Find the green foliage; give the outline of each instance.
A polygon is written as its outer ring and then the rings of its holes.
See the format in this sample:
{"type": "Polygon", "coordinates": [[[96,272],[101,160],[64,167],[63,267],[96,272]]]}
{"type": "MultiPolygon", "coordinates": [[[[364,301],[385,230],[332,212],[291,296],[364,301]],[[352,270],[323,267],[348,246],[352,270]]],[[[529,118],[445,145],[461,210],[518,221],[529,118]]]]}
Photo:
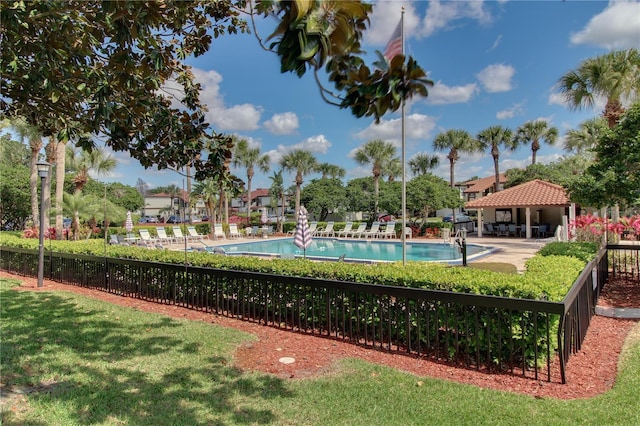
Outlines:
{"type": "Polygon", "coordinates": [[[426,218],[429,212],[445,208],[461,207],[463,204],[457,189],[451,188],[445,180],[429,173],[415,177],[408,182],[406,186],[407,210],[412,211],[419,212],[426,218]]]}
{"type": "Polygon", "coordinates": [[[552,242],[547,244],[539,250],[538,254],[541,256],[567,256],[579,259],[586,263],[592,260],[598,252],[598,247],[597,243],[587,242],[565,243],[561,242],[552,242]]]}
{"type": "Polygon", "coordinates": [[[347,210],[354,211],[373,212],[374,206],[373,196],[375,189],[373,177],[368,177],[358,178],[348,181],[346,187],[347,203],[347,210]]]}
{"type": "Polygon", "coordinates": [[[111,183],[103,183],[94,179],[90,179],[83,188],[83,194],[93,196],[97,198],[103,198],[105,195],[105,186],[106,188],[106,197],[114,205],[122,208],[126,211],[136,211],[144,206],[144,200],[141,194],[134,187],[117,182],[111,183]]]}
{"type": "Polygon", "coordinates": [[[306,208],[309,213],[313,213],[318,220],[326,220],[327,215],[342,210],[347,203],[346,191],[339,179],[332,179],[327,178],[323,179],[314,179],[305,186],[301,191],[300,201],[306,208]]]}
{"type": "Polygon", "coordinates": [[[31,215],[30,192],[30,186],[29,182],[30,172],[29,167],[15,164],[10,166],[4,165],[0,167],[0,224],[3,230],[7,226],[13,229],[23,229],[27,220],[31,215]]]}
{"type": "Polygon", "coordinates": [[[623,116],[618,124],[600,138],[595,149],[596,157],[595,163],[588,168],[584,176],[570,187],[572,199],[585,205],[600,207],[618,204],[622,206],[637,205],[640,201],[640,103],[635,103],[623,116]]]}
{"type": "Polygon", "coordinates": [[[505,184],[505,188],[516,186],[533,180],[538,179],[553,183],[568,188],[578,181],[581,177],[590,163],[590,160],[581,155],[567,156],[558,161],[547,164],[540,164],[538,163],[528,166],[524,169],[511,169],[506,172],[507,181],[505,184]]]}

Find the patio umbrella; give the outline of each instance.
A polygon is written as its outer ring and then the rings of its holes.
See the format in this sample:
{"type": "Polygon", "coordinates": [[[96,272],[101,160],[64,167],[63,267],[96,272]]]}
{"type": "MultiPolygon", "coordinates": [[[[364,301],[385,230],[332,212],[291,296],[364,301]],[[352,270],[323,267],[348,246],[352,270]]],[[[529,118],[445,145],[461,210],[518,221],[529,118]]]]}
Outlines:
{"type": "Polygon", "coordinates": [[[309,225],[307,217],[307,212],[304,206],[301,206],[299,211],[298,218],[296,225],[296,229],[294,235],[294,244],[301,249],[303,249],[303,257],[306,258],[306,248],[312,243],[312,239],[311,234],[309,229],[309,225]]]}
{"type": "Polygon", "coordinates": [[[130,211],[127,211],[127,214],[125,222],[125,227],[126,231],[130,234],[132,232],[133,228],[133,224],[132,220],[131,213],[130,211]]]}
{"type": "Polygon", "coordinates": [[[265,208],[262,208],[261,211],[261,222],[263,225],[267,223],[268,221],[267,212],[265,208]]]}

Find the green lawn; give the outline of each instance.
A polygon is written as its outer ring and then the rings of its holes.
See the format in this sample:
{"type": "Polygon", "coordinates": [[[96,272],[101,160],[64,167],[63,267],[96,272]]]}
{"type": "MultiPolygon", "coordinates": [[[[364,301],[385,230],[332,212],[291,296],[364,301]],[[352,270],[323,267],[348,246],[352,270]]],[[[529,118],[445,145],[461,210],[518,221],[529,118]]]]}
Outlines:
{"type": "Polygon", "coordinates": [[[258,373],[243,373],[230,366],[231,356],[237,344],[253,339],[251,335],[201,322],[188,322],[117,306],[66,292],[23,292],[9,291],[16,281],[0,280],[1,319],[1,375],[3,383],[31,390],[25,402],[11,401],[3,407],[2,424],[51,425],[253,425],[264,424],[287,425],[369,425],[554,424],[640,425],[640,324],[636,326],[624,350],[622,366],[614,389],[603,395],[587,400],[561,401],[535,398],[473,387],[445,381],[421,378],[358,360],[343,361],[338,373],[321,378],[289,381],[258,373]]]}

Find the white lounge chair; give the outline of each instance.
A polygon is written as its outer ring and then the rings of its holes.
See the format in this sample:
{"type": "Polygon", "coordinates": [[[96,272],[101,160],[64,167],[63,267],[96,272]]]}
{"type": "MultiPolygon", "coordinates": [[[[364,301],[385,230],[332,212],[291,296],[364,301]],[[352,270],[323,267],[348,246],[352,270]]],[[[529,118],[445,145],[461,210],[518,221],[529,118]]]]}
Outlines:
{"type": "Polygon", "coordinates": [[[139,232],[141,240],[143,243],[152,245],[156,243],[157,239],[152,237],[147,229],[140,229],[139,232]]]}
{"type": "Polygon", "coordinates": [[[354,222],[346,222],[345,227],[341,230],[335,232],[335,236],[339,237],[343,236],[345,237],[352,231],[353,223],[354,222]]]}
{"type": "Polygon", "coordinates": [[[241,237],[242,236],[240,232],[238,231],[237,224],[233,223],[231,224],[229,224],[229,230],[228,237],[231,239],[237,239],[241,237]]]}
{"type": "Polygon", "coordinates": [[[372,224],[370,229],[364,231],[363,235],[365,238],[374,237],[378,237],[379,235],[380,222],[375,220],[372,224]]]}
{"type": "Polygon", "coordinates": [[[358,228],[354,231],[349,232],[346,236],[349,236],[354,238],[359,237],[357,238],[362,237],[366,229],[367,224],[364,222],[359,224],[358,228]]]}
{"type": "Polygon", "coordinates": [[[189,226],[188,225],[187,230],[189,234],[188,237],[193,240],[198,240],[202,241],[204,238],[208,238],[208,236],[203,234],[198,233],[194,226],[189,226]]]}
{"type": "Polygon", "coordinates": [[[317,221],[312,221],[314,222],[310,222],[309,227],[309,232],[311,236],[313,236],[317,235],[317,228],[318,224],[317,221]]]}
{"type": "Polygon", "coordinates": [[[158,240],[162,243],[166,243],[177,242],[177,238],[168,236],[164,227],[157,227],[156,230],[158,236],[158,240]]]}
{"type": "Polygon", "coordinates": [[[214,239],[226,239],[226,235],[223,229],[223,225],[221,224],[215,224],[214,229],[214,239]]]}
{"type": "Polygon", "coordinates": [[[397,237],[396,233],[395,228],[396,223],[392,221],[386,223],[384,230],[380,231],[378,236],[381,238],[395,238],[397,237]]]}
{"type": "Polygon", "coordinates": [[[327,226],[324,228],[317,231],[316,230],[316,235],[324,237],[335,236],[335,231],[333,230],[334,224],[333,220],[329,222],[327,222],[327,226]]]}
{"type": "Polygon", "coordinates": [[[183,234],[181,228],[178,226],[173,226],[172,229],[173,234],[176,240],[176,241],[180,241],[184,242],[186,239],[186,238],[183,234]]]}

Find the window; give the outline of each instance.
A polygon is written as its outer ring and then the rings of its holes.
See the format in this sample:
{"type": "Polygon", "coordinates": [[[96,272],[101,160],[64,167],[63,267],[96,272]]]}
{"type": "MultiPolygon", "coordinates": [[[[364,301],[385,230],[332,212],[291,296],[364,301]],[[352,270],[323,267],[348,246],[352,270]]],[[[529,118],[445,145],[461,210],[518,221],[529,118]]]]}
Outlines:
{"type": "Polygon", "coordinates": [[[496,217],[496,222],[511,222],[512,220],[511,210],[509,209],[496,209],[495,215],[496,217]]]}

